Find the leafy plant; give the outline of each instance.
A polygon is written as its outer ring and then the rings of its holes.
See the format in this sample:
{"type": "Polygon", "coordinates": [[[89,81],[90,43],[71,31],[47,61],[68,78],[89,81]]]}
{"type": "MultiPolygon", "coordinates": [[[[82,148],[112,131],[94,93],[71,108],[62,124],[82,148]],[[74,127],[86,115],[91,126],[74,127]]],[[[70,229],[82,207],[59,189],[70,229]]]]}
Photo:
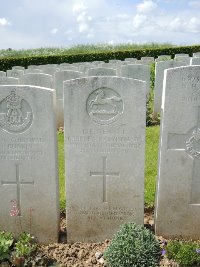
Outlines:
{"type": "Polygon", "coordinates": [[[144,227],[133,223],[129,223],[122,225],[120,229],[111,242],[104,255],[109,267],[153,267],[158,266],[160,257],[160,246],[154,235],[150,231],[144,227]]]}
{"type": "Polygon", "coordinates": [[[166,247],[166,255],[169,259],[173,259],[175,261],[180,264],[180,266],[188,267],[196,266],[194,267],[200,266],[200,242],[185,241],[173,240],[174,241],[169,241],[166,247]]]}
{"type": "Polygon", "coordinates": [[[12,245],[14,240],[12,235],[13,234],[2,231],[0,231],[0,262],[4,260],[9,260],[10,258],[10,248],[12,245]]]}
{"type": "Polygon", "coordinates": [[[21,234],[18,240],[15,244],[15,253],[17,257],[26,257],[31,255],[31,253],[35,251],[37,247],[37,246],[34,242],[34,238],[28,233],[25,232],[21,234]]]}

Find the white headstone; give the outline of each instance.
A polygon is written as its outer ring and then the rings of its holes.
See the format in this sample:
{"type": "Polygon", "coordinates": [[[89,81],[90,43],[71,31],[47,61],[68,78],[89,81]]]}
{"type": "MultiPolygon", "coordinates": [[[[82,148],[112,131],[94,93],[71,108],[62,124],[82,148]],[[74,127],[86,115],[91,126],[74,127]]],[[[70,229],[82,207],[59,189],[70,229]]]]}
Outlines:
{"type": "Polygon", "coordinates": [[[132,62],[132,64],[137,64],[137,58],[125,58],[125,61],[132,62]]]}
{"type": "Polygon", "coordinates": [[[188,56],[179,56],[175,58],[174,57],[174,61],[177,61],[180,62],[178,61],[182,62],[187,65],[190,65],[190,60],[192,59],[188,56]]]}
{"type": "Polygon", "coordinates": [[[55,73],[59,71],[60,71],[60,69],[56,67],[52,66],[53,67],[50,66],[46,66],[48,67],[42,67],[43,72],[46,74],[48,74],[54,76],[55,73]]]}
{"type": "Polygon", "coordinates": [[[21,66],[13,66],[12,69],[21,70],[23,70],[24,72],[25,68],[21,66]]]}
{"type": "Polygon", "coordinates": [[[9,77],[20,78],[24,73],[24,71],[22,70],[15,69],[11,70],[7,70],[7,77],[9,77]]]}
{"type": "Polygon", "coordinates": [[[192,59],[191,57],[190,64],[191,65],[200,65],[200,57],[193,57],[192,59]]]}
{"type": "Polygon", "coordinates": [[[58,182],[56,134],[54,111],[55,97],[54,90],[45,88],[28,86],[16,86],[8,85],[6,86],[0,86],[0,168],[0,212],[1,216],[0,225],[0,230],[10,231],[17,235],[23,231],[30,232],[39,242],[46,243],[58,242],[59,220],[59,199],[58,182]],[[13,203],[17,204],[18,211],[14,217],[10,216],[10,212],[16,211],[13,203]]]}
{"type": "Polygon", "coordinates": [[[195,52],[197,53],[193,53],[193,57],[200,57],[200,52],[195,52]]]}
{"type": "Polygon", "coordinates": [[[187,54],[181,53],[183,54],[179,53],[181,54],[175,54],[175,58],[182,57],[189,57],[189,54],[187,54]]]}
{"type": "Polygon", "coordinates": [[[131,65],[126,65],[121,67],[121,76],[124,77],[136,79],[141,80],[146,82],[146,93],[148,97],[150,90],[150,66],[146,65],[138,64],[129,64],[131,65]]]}
{"type": "Polygon", "coordinates": [[[42,73],[31,73],[27,74],[24,74],[20,79],[20,84],[25,85],[31,85],[38,86],[42,87],[53,88],[53,79],[51,75],[42,73]]]}
{"type": "Polygon", "coordinates": [[[149,64],[154,63],[155,59],[154,61],[154,57],[141,57],[140,65],[141,64],[149,64]]]}
{"type": "Polygon", "coordinates": [[[0,77],[6,77],[6,72],[2,71],[0,71],[0,77]]]}
{"type": "Polygon", "coordinates": [[[63,83],[64,81],[74,79],[79,78],[84,76],[85,75],[81,72],[69,70],[67,71],[60,71],[55,73],[54,82],[54,86],[55,86],[57,102],[56,107],[57,126],[58,128],[64,126],[64,122],[63,105],[63,83]]]}
{"type": "Polygon", "coordinates": [[[145,140],[146,94],[145,83],[141,81],[131,79],[115,77],[107,77],[91,77],[78,79],[65,82],[64,89],[65,140],[66,164],[66,181],[68,242],[73,242],[77,241],[86,242],[99,242],[112,237],[121,224],[132,221],[139,224],[143,225],[144,195],[144,156],[145,140]]]}
{"type": "Polygon", "coordinates": [[[95,67],[97,68],[92,68],[88,70],[87,74],[89,75],[87,76],[116,76],[116,69],[107,68],[99,67],[95,67]]]}
{"type": "Polygon", "coordinates": [[[63,65],[65,66],[61,65],[63,66],[59,66],[61,72],[62,71],[67,70],[78,71],[78,67],[70,65],[67,66],[63,65]]]}
{"type": "Polygon", "coordinates": [[[185,62],[169,60],[167,61],[156,62],[155,69],[155,76],[154,95],[154,113],[156,114],[161,112],[162,96],[163,88],[164,70],[166,69],[178,67],[185,65],[187,65],[183,63],[185,62]]]}
{"type": "Polygon", "coordinates": [[[157,59],[155,59],[156,62],[165,61],[171,60],[171,56],[169,55],[160,55],[160,57],[159,55],[157,59]]]}
{"type": "Polygon", "coordinates": [[[38,69],[30,68],[31,69],[26,69],[25,72],[25,74],[32,73],[44,73],[42,69],[38,69]]]}
{"type": "Polygon", "coordinates": [[[18,85],[19,83],[19,79],[18,78],[10,77],[0,77],[0,85],[18,85]]]}
{"type": "Polygon", "coordinates": [[[163,106],[160,144],[159,161],[158,179],[156,203],[156,235],[162,236],[167,238],[200,239],[199,225],[200,213],[200,158],[200,93],[200,66],[188,66],[167,70],[165,71],[163,99],[162,106],[163,106]]]}

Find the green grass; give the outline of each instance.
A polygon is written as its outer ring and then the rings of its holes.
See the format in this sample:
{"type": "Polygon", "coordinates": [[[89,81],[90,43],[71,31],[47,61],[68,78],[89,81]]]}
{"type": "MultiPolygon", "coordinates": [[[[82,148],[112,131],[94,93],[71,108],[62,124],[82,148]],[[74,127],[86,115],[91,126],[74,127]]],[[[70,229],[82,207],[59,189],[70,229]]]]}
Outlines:
{"type": "MultiPolygon", "coordinates": [[[[151,127],[147,127],[146,130],[146,151],[145,156],[146,154],[145,171],[145,200],[146,206],[152,206],[154,205],[155,193],[156,185],[157,165],[158,153],[159,131],[159,126],[153,126],[151,127]]],[[[61,134],[58,134],[58,138],[59,168],[60,190],[60,204],[61,210],[65,210],[65,177],[64,156],[64,134],[59,133],[61,134]]]]}

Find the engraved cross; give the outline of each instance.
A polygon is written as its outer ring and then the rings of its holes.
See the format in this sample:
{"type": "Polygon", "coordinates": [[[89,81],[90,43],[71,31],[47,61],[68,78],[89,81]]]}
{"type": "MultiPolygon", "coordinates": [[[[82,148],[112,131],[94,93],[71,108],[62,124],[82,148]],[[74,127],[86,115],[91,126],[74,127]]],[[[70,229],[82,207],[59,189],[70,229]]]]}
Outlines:
{"type": "MultiPolygon", "coordinates": [[[[196,134],[197,138],[194,137],[194,130],[191,137],[191,133],[188,140],[188,133],[183,134],[171,133],[168,134],[168,149],[171,150],[185,150],[193,159],[192,179],[191,194],[191,204],[200,204],[200,160],[199,162],[200,156],[200,135],[198,136],[197,137],[198,133],[196,134]]],[[[198,111],[197,124],[194,129],[200,130],[200,107],[198,107],[198,111]]]]}
{"type": "Polygon", "coordinates": [[[102,157],[103,161],[103,168],[102,172],[91,172],[90,170],[90,176],[102,176],[103,178],[103,202],[107,202],[107,176],[111,176],[120,177],[120,173],[118,172],[107,172],[107,157],[102,157]]]}
{"type": "Polygon", "coordinates": [[[20,179],[20,167],[19,169],[20,165],[18,164],[16,164],[15,167],[16,176],[16,180],[14,181],[1,181],[1,184],[4,185],[16,185],[17,189],[17,202],[18,204],[19,212],[18,216],[21,216],[21,185],[34,185],[34,181],[30,182],[27,182],[20,179]]]}

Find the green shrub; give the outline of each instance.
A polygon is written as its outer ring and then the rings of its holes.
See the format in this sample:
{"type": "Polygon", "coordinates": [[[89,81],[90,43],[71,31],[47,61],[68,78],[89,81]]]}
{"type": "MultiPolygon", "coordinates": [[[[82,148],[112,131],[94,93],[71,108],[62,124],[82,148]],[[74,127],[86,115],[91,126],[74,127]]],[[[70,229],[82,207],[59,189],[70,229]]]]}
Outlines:
{"type": "Polygon", "coordinates": [[[4,260],[9,260],[10,258],[10,248],[12,245],[14,240],[12,235],[13,234],[2,231],[0,231],[0,262],[4,260]]]}
{"type": "Polygon", "coordinates": [[[111,242],[111,243],[104,254],[104,258],[105,258],[107,262],[109,267],[153,267],[158,266],[160,258],[160,246],[154,235],[150,231],[144,227],[133,223],[127,223],[122,226],[111,242]]]}
{"type": "Polygon", "coordinates": [[[169,241],[166,247],[166,255],[169,259],[173,259],[175,261],[181,265],[179,266],[189,267],[196,266],[194,267],[200,266],[200,242],[185,241],[181,241],[176,240],[172,241],[169,241]]]}
{"type": "Polygon", "coordinates": [[[15,244],[15,253],[17,257],[26,257],[31,255],[31,253],[35,251],[37,246],[33,241],[34,241],[32,236],[28,233],[25,233],[25,232],[21,234],[18,240],[15,244]]]}

